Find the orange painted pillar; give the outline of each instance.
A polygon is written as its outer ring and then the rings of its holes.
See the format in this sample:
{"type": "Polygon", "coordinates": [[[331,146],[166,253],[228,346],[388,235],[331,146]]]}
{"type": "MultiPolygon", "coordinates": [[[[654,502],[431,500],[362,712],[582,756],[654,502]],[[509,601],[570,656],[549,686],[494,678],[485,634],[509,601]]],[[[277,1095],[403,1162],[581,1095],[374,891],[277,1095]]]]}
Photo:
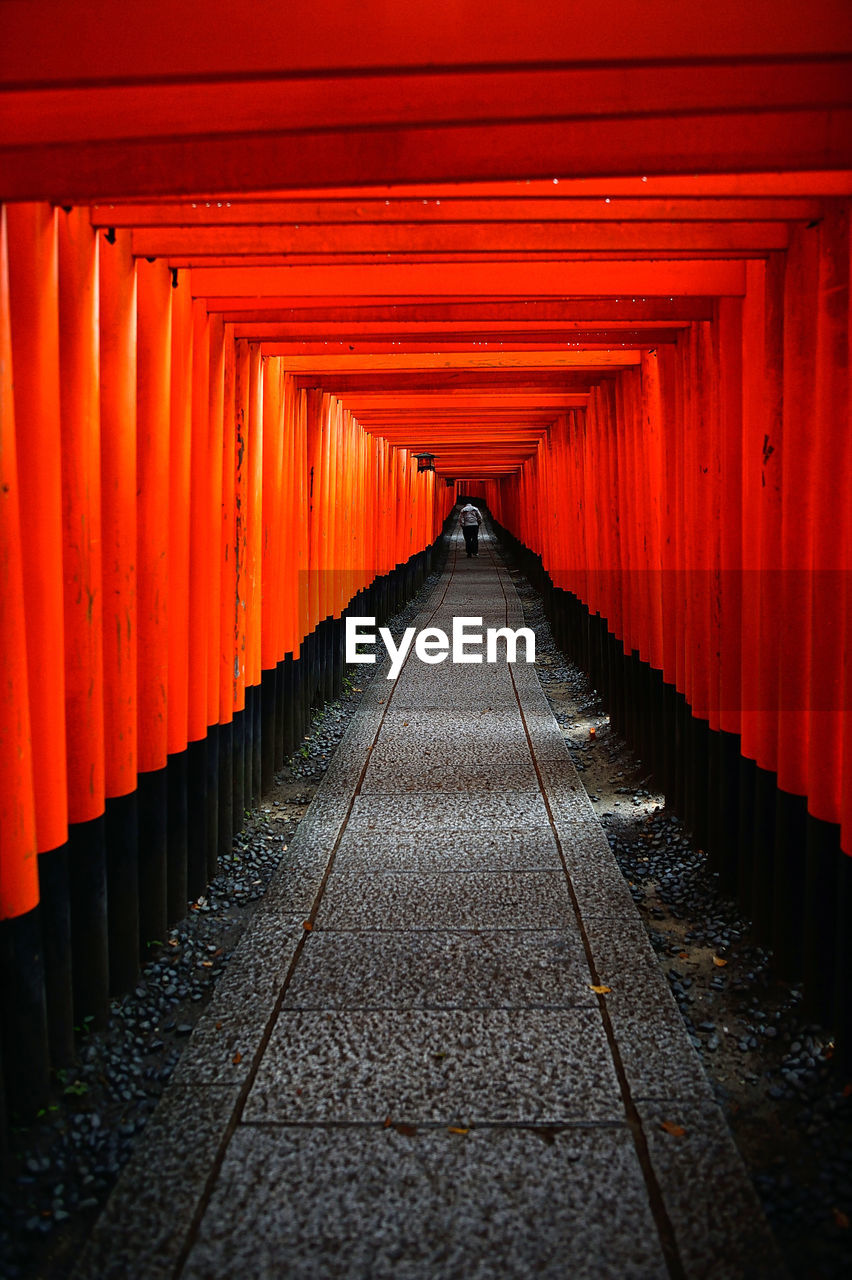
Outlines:
{"type": "Polygon", "coordinates": [[[138,292],[137,403],[137,517],[138,701],[140,908],[140,939],[143,949],[149,939],[162,939],[167,926],[168,707],[169,649],[168,639],[171,368],[172,348],[172,292],[170,271],[163,261],[148,262],[140,259],[137,264],[138,292]]]}
{"type": "Polygon", "coordinates": [[[210,566],[209,562],[210,492],[214,474],[209,451],[210,385],[210,337],[208,317],[203,301],[195,299],[191,307],[191,438],[190,445],[187,652],[188,663],[187,714],[187,894],[191,901],[202,895],[209,878],[208,869],[218,845],[218,765],[210,767],[208,743],[208,653],[210,566]]]}
{"type": "Polygon", "coordinates": [[[235,642],[236,547],[236,462],[237,452],[235,391],[236,387],[236,351],[232,325],[224,328],[223,355],[222,491],[218,540],[220,551],[219,563],[221,573],[219,635],[215,651],[218,655],[220,746],[220,849],[230,850],[233,836],[242,824],[242,797],[243,755],[239,753],[239,771],[237,765],[234,718],[236,674],[238,659],[235,642]],[[236,786],[239,777],[239,794],[236,812],[234,806],[236,786]]]}
{"type": "Polygon", "coordinates": [[[99,1023],[107,1019],[109,986],[104,827],[104,739],[101,526],[98,281],[98,246],[87,210],[73,209],[58,214],[59,263],[60,383],[66,710],[66,745],[68,765],[69,858],[74,1008],[78,1020],[90,1015],[99,1023]]]}
{"type": "Polygon", "coordinates": [[[0,690],[0,770],[4,782],[0,800],[0,1042],[3,1052],[3,1078],[12,1104],[28,1112],[42,1104],[48,1095],[48,1043],[43,969],[40,960],[41,941],[33,759],[29,699],[24,580],[24,562],[15,427],[6,220],[5,210],[0,206],[0,548],[0,644],[4,657],[4,676],[0,690]]]}
{"type": "Polygon", "coordinates": [[[261,789],[264,793],[271,787],[276,767],[281,767],[277,760],[280,719],[279,709],[281,696],[279,663],[282,653],[280,648],[281,544],[282,525],[280,501],[281,497],[283,442],[281,393],[281,365],[279,359],[266,357],[261,364],[262,459],[260,609],[259,665],[261,676],[261,789]]]}
{"type": "MultiPolygon", "coordinates": [[[[211,446],[211,418],[213,413],[210,326],[205,306],[201,300],[194,300],[192,307],[192,361],[188,617],[188,680],[187,719],[189,743],[197,743],[206,738],[208,723],[209,682],[208,678],[209,608],[212,563],[210,555],[211,515],[212,506],[211,491],[220,475],[218,450],[214,456],[211,446]]],[[[220,423],[222,408],[218,406],[220,423]]]]}
{"type": "Polygon", "coordinates": [[[232,759],[223,748],[223,739],[229,732],[220,723],[220,643],[222,572],[222,544],[224,380],[224,325],[221,315],[211,315],[209,319],[208,441],[207,445],[208,489],[206,521],[206,564],[198,569],[207,579],[207,596],[206,666],[208,745],[208,880],[216,874],[219,854],[230,850],[230,826],[226,840],[222,816],[229,803],[232,759]]]}
{"type": "MultiPolygon", "coordinates": [[[[26,964],[27,985],[21,987],[22,1006],[30,1005],[25,1024],[36,1028],[44,1015],[44,993],[39,986],[45,981],[51,1056],[56,1063],[69,1060],[73,1052],[73,1015],[71,985],[70,912],[67,852],[67,778],[65,717],[64,607],[63,602],[57,212],[45,204],[18,204],[6,210],[9,260],[9,311],[14,369],[14,399],[20,508],[26,515],[28,533],[21,546],[28,671],[39,674],[29,688],[37,849],[39,853],[40,914],[44,940],[44,977],[26,964]]],[[[31,955],[41,954],[34,931],[32,942],[31,955]]],[[[39,1069],[37,1032],[33,1070],[39,1069]]],[[[29,1096],[26,1081],[22,1077],[23,1097],[29,1096]]]]}
{"type": "Polygon", "coordinates": [[[0,773],[4,781],[0,798],[0,920],[12,919],[32,911],[39,901],[32,746],[30,723],[23,569],[23,552],[16,450],[8,279],[8,261],[5,210],[0,206],[0,544],[4,549],[0,564],[0,642],[4,656],[5,676],[0,688],[0,773]]]}
{"type": "Polygon", "coordinates": [[[138,811],[136,790],[138,765],[137,740],[136,464],[137,304],[136,272],[129,231],[119,230],[101,235],[99,259],[99,301],[103,637],[107,887],[110,976],[110,990],[115,994],[131,988],[138,974],[139,938],[138,811]]]}
{"type": "Polygon", "coordinates": [[[250,730],[247,723],[247,747],[251,741],[251,754],[246,767],[247,789],[253,805],[258,803],[261,791],[261,697],[260,690],[261,666],[261,638],[262,504],[263,431],[263,384],[259,343],[249,345],[249,379],[246,421],[246,449],[247,453],[246,496],[247,513],[246,526],[246,719],[251,721],[250,730]]]}
{"type": "Polygon", "coordinates": [[[188,653],[189,617],[188,613],[189,579],[192,347],[192,300],[187,271],[173,271],[171,280],[172,298],[169,464],[168,664],[167,731],[168,755],[168,912],[170,921],[184,916],[188,899],[187,866],[188,851],[187,768],[189,658],[188,653]]]}
{"type": "Polygon", "coordinates": [[[246,790],[246,772],[251,766],[251,719],[246,713],[246,680],[247,642],[246,638],[247,580],[246,575],[249,447],[248,433],[250,355],[247,342],[237,341],[235,345],[234,388],[234,589],[230,604],[232,617],[234,666],[231,696],[234,714],[234,831],[242,828],[245,811],[251,803],[251,780],[246,790]]]}
{"type": "Polygon", "coordinates": [[[810,443],[813,454],[812,519],[813,534],[812,633],[810,676],[810,720],[807,772],[809,811],[819,820],[833,825],[841,822],[844,790],[852,786],[852,774],[844,772],[842,754],[846,718],[852,713],[844,704],[844,670],[847,664],[849,619],[846,613],[845,580],[852,566],[848,536],[848,480],[852,472],[849,378],[850,336],[850,240],[848,203],[831,202],[819,227],[814,415],[810,443]]]}
{"type": "Polygon", "coordinates": [[[55,210],[48,205],[24,204],[7,207],[10,317],[15,375],[14,396],[21,509],[27,513],[28,534],[22,545],[27,631],[28,670],[40,673],[30,692],[30,711],[33,745],[37,840],[40,853],[64,845],[67,838],[67,776],[65,734],[65,709],[60,412],[59,375],[58,252],[55,210]]]}
{"type": "Polygon", "coordinates": [[[280,362],[278,358],[264,357],[262,364],[263,391],[262,395],[263,427],[262,508],[261,611],[260,664],[262,671],[274,671],[282,654],[280,646],[280,625],[282,517],[281,494],[284,438],[281,393],[280,362]]]}

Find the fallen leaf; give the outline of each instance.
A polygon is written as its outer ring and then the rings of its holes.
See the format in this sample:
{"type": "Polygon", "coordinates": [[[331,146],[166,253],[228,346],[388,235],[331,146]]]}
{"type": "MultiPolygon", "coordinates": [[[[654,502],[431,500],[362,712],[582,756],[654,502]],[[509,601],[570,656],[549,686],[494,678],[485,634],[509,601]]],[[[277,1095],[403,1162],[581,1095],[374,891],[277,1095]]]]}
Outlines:
{"type": "Polygon", "coordinates": [[[678,954],[678,958],[685,960],[689,960],[689,955],[686,951],[682,951],[678,954]]]}
{"type": "Polygon", "coordinates": [[[840,1228],[845,1230],[849,1228],[850,1222],[848,1215],[836,1207],[832,1209],[836,1225],[840,1228]]]}
{"type": "Polygon", "coordinates": [[[313,929],[313,925],[310,920],[303,921],[303,930],[310,933],[313,929]]]}
{"type": "Polygon", "coordinates": [[[686,1132],[684,1128],[671,1121],[663,1121],[661,1124],[661,1128],[672,1136],[680,1138],[679,1137],[684,1137],[686,1132]]]}
{"type": "Polygon", "coordinates": [[[843,1096],[846,1097],[852,1096],[852,1081],[844,1087],[843,1092],[843,1096]]]}
{"type": "Polygon", "coordinates": [[[456,1127],[450,1126],[452,1127],[448,1127],[448,1132],[452,1134],[461,1135],[466,1135],[470,1132],[468,1128],[456,1127]]]}
{"type": "Polygon", "coordinates": [[[216,1023],[216,1030],[221,1030],[223,1025],[221,1021],[220,1021],[216,1023]]]}
{"type": "Polygon", "coordinates": [[[384,1128],[390,1127],[392,1123],[391,1117],[389,1114],[384,1121],[384,1128]]]}
{"type": "Polygon", "coordinates": [[[727,964],[727,960],[719,957],[713,954],[713,964],[718,967],[725,967],[727,964]]]}
{"type": "Polygon", "coordinates": [[[239,1064],[242,1060],[242,1054],[239,1052],[237,1052],[232,1059],[232,1063],[235,1065],[239,1064]]]}
{"type": "Polygon", "coordinates": [[[600,995],[610,993],[612,988],[606,985],[594,985],[590,984],[590,989],[595,993],[600,995]]]}
{"type": "Polygon", "coordinates": [[[397,1132],[404,1136],[415,1136],[417,1132],[416,1126],[404,1123],[398,1123],[393,1126],[397,1132]]]}

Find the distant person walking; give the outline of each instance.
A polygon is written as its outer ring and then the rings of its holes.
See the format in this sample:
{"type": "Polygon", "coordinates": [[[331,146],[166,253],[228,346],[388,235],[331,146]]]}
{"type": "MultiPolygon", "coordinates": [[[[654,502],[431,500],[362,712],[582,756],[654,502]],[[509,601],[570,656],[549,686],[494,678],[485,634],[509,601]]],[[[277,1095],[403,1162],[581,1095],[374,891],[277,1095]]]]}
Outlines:
{"type": "Polygon", "coordinates": [[[471,503],[467,503],[460,511],[460,523],[466,546],[467,558],[478,556],[478,539],[479,527],[482,522],[482,516],[478,508],[471,503]]]}

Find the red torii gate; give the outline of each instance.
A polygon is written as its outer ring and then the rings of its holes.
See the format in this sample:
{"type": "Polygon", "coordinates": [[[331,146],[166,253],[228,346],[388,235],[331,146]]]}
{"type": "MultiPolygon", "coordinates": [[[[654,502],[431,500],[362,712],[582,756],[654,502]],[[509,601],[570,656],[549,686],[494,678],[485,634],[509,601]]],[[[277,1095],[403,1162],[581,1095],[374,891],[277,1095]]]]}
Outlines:
{"type": "MultiPolygon", "coordinates": [[[[819,1011],[849,1007],[841,958],[848,955],[850,808],[849,562],[848,291],[852,13],[842,0],[800,6],[724,0],[699,15],[659,0],[533,5],[456,0],[416,13],[370,0],[354,9],[329,0],[291,11],[264,0],[238,15],[221,1],[190,3],[68,6],[59,0],[6,0],[0,66],[0,199],[8,203],[2,245],[4,537],[3,644],[15,660],[0,706],[3,843],[0,902],[10,953],[30,951],[44,915],[58,943],[46,976],[53,1062],[69,1052],[71,1007],[102,1009],[108,985],[133,981],[138,927],[152,937],[213,865],[216,851],[167,826],[169,797],[210,792],[213,750],[259,751],[248,794],[282,746],[274,708],[311,681],[325,682],[332,624],[352,595],[373,590],[385,605],[434,537],[454,492],[414,472],[411,451],[434,451],[440,476],[477,479],[497,516],[535,555],[596,642],[599,676],[626,662],[653,713],[690,728],[692,774],[671,779],[693,822],[709,822],[696,780],[703,761],[720,797],[736,762],[741,794],[758,800],[757,857],[722,866],[791,970],[805,968],[819,1011]],[[142,898],[110,848],[132,839],[137,792],[149,816],[142,898]],[[82,872],[62,889],[69,856],[82,872]]],[[[43,986],[34,974],[10,1072],[17,1097],[44,1094],[43,986]]]]}

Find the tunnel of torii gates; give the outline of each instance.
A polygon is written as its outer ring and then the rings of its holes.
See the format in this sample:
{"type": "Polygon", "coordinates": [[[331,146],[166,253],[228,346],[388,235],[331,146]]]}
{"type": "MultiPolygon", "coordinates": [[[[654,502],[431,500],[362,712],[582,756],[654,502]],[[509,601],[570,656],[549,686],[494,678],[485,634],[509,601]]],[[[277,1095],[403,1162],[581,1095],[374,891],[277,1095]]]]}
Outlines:
{"type": "Polygon", "coordinates": [[[144,951],[201,895],[249,808],[305,733],[311,705],[340,691],[342,619],[347,612],[386,618],[421,584],[458,495],[485,500],[499,534],[542,590],[561,646],[590,672],[612,715],[706,849],[725,891],[738,896],[785,979],[804,979],[809,1005],[849,1046],[852,890],[852,617],[849,386],[851,11],[846,3],[718,0],[692,22],[690,5],[435,3],[417,12],[379,4],[205,6],[125,4],[5,0],[0,61],[1,687],[0,700],[0,1026],[8,1113],[24,1114],[49,1097],[52,1070],[73,1058],[73,1026],[105,1019],[109,998],[133,986],[144,951]],[[416,453],[434,454],[434,470],[419,471],[416,453]]]}

